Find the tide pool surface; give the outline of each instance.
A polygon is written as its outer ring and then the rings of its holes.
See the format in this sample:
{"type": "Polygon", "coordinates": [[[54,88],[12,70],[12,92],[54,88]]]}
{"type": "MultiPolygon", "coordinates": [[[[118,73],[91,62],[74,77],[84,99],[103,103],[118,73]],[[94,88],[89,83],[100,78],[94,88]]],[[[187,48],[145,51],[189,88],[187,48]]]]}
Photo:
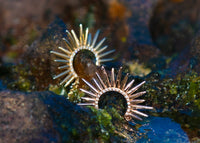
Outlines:
{"type": "Polygon", "coordinates": [[[145,138],[143,138],[137,141],[137,143],[149,142],[156,143],[189,143],[189,139],[186,133],[182,130],[180,125],[169,118],[165,117],[149,117],[143,124],[139,129],[140,132],[145,133],[146,131],[147,137],[145,138]]]}

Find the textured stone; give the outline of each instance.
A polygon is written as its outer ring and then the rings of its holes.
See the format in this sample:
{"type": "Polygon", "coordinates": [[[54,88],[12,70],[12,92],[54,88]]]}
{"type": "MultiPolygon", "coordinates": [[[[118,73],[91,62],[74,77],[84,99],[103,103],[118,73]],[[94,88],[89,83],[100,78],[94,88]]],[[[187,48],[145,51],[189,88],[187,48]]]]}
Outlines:
{"type": "Polygon", "coordinates": [[[157,117],[152,117],[147,119],[146,121],[139,130],[142,132],[146,132],[148,137],[147,139],[143,138],[137,142],[169,142],[178,143],[180,142],[185,143],[189,143],[189,139],[187,135],[181,128],[180,124],[177,123],[173,121],[169,118],[157,117]]]}
{"type": "Polygon", "coordinates": [[[162,52],[166,55],[171,55],[178,52],[182,51],[183,49],[189,45],[195,34],[198,28],[199,21],[200,14],[199,16],[199,11],[200,1],[196,0],[189,0],[191,1],[183,0],[160,0],[155,7],[151,17],[149,26],[152,38],[155,43],[162,52]]]}
{"type": "Polygon", "coordinates": [[[53,59],[51,59],[51,55],[49,51],[57,49],[58,46],[62,46],[61,42],[63,41],[62,38],[66,36],[65,35],[66,26],[62,20],[58,19],[56,19],[56,20],[52,22],[44,32],[41,37],[34,42],[26,51],[23,56],[23,61],[26,67],[30,68],[31,73],[34,78],[34,80],[32,84],[35,84],[37,90],[43,90],[48,89],[48,85],[51,83],[53,84],[59,83],[55,81],[57,80],[53,80],[52,77],[53,73],[52,72],[53,70],[55,74],[55,70],[58,67],[54,65],[53,59]]]}
{"type": "Polygon", "coordinates": [[[29,96],[24,93],[11,91],[5,91],[5,90],[0,92],[0,127],[1,125],[0,134],[0,141],[1,143],[16,142],[59,142],[60,140],[60,136],[59,136],[57,131],[55,130],[53,126],[53,122],[47,110],[48,107],[44,105],[44,103],[40,100],[39,99],[36,93],[34,94],[29,95],[29,96]]]}
{"type": "Polygon", "coordinates": [[[86,108],[82,108],[70,102],[63,97],[47,91],[45,92],[33,92],[29,93],[19,92],[7,90],[2,90],[0,93],[0,142],[3,143],[14,143],[29,142],[36,143],[40,142],[47,143],[74,142],[102,141],[121,141],[122,137],[116,135],[113,131],[114,127],[108,118],[112,118],[108,113],[96,111],[97,117],[90,110],[86,108]]]}

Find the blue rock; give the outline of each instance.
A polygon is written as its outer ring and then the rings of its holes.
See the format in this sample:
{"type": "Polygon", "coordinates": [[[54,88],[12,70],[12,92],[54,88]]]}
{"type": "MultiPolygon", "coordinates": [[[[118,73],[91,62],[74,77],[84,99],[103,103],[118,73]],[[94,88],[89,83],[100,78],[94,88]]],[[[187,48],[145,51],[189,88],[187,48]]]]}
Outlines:
{"type": "Polygon", "coordinates": [[[0,90],[6,89],[5,84],[4,86],[1,80],[0,81],[0,90]]]}
{"type": "Polygon", "coordinates": [[[137,141],[139,143],[147,142],[164,143],[189,143],[189,139],[187,135],[181,128],[180,124],[177,123],[173,121],[169,118],[165,117],[149,117],[139,129],[140,132],[145,133],[146,133],[147,137],[148,138],[144,138],[144,137],[137,141]]]}

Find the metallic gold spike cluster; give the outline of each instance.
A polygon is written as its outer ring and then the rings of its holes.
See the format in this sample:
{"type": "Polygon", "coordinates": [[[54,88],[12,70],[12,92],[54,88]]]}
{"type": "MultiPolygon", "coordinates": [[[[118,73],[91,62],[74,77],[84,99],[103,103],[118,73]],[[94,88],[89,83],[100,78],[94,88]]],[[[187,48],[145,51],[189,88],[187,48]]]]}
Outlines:
{"type": "Polygon", "coordinates": [[[53,61],[63,63],[63,65],[57,68],[61,70],[66,69],[65,71],[60,73],[60,74],[54,76],[53,79],[61,78],[64,77],[60,83],[60,85],[64,84],[64,86],[68,86],[73,80],[78,78],[78,76],[75,70],[74,69],[73,63],[75,55],[80,51],[83,50],[87,50],[93,53],[95,57],[97,67],[98,66],[104,62],[110,61],[114,60],[111,58],[107,59],[102,58],[114,52],[116,50],[105,51],[107,48],[107,46],[105,46],[101,47],[103,43],[105,40],[105,38],[103,38],[100,42],[96,44],[98,37],[100,31],[98,30],[94,36],[93,41],[91,35],[89,32],[88,34],[89,30],[87,27],[84,33],[83,31],[82,24],[80,24],[80,33],[79,40],[74,30],[71,30],[71,34],[67,29],[66,32],[68,36],[68,39],[64,38],[62,39],[65,41],[66,45],[66,47],[58,47],[58,50],[60,50],[60,52],[54,51],[50,51],[50,53],[55,54],[60,59],[56,59],[53,61]]]}
{"type": "Polygon", "coordinates": [[[134,80],[133,80],[128,83],[127,82],[128,78],[128,74],[125,76],[123,80],[121,80],[121,78],[122,68],[120,68],[116,77],[115,78],[114,68],[112,68],[111,72],[111,76],[109,77],[105,70],[105,69],[102,65],[102,71],[104,75],[106,78],[106,82],[104,82],[100,75],[96,72],[96,76],[93,80],[95,84],[95,85],[90,84],[89,82],[84,79],[82,80],[90,87],[91,91],[88,91],[84,89],[79,89],[82,91],[90,96],[91,97],[83,97],[81,98],[87,101],[86,103],[80,103],[77,105],[89,105],[93,106],[98,109],[99,107],[98,105],[100,97],[105,93],[111,91],[113,91],[119,93],[124,96],[125,100],[126,98],[127,107],[126,114],[125,112],[124,116],[126,120],[130,120],[133,118],[140,120],[142,120],[139,116],[149,117],[148,116],[148,115],[141,112],[136,109],[152,109],[154,108],[147,106],[139,105],[137,104],[142,103],[146,100],[140,99],[136,99],[136,98],[141,96],[146,93],[145,91],[141,92],[135,93],[145,82],[145,81],[133,87],[132,86],[134,82],[134,80]]]}
{"type": "MultiPolygon", "coordinates": [[[[146,100],[140,99],[136,99],[146,93],[145,91],[135,93],[145,82],[145,81],[133,87],[134,80],[127,83],[128,78],[128,74],[122,79],[122,68],[119,69],[117,76],[115,76],[114,68],[112,68],[110,77],[106,72],[104,67],[102,65],[101,69],[105,79],[101,77],[99,73],[96,72],[96,77],[93,78],[94,85],[93,85],[84,79],[82,79],[90,88],[92,90],[79,89],[90,97],[83,97],[81,98],[87,102],[85,103],[79,103],[78,105],[86,106],[89,105],[93,106],[98,109],[99,107],[98,103],[101,96],[106,93],[111,91],[116,92],[122,95],[126,99],[127,107],[126,111],[124,115],[125,119],[129,121],[133,118],[140,120],[142,120],[141,116],[148,117],[148,115],[137,110],[140,109],[154,109],[148,106],[139,105],[137,104],[142,103],[146,100]]],[[[63,78],[59,84],[67,86],[74,81],[72,80],[78,79],[78,75],[74,69],[73,63],[75,55],[82,50],[87,50],[93,53],[95,57],[97,66],[101,65],[101,63],[113,60],[112,58],[104,59],[103,57],[108,55],[114,52],[116,50],[104,51],[108,48],[106,46],[101,47],[106,38],[103,38],[100,42],[96,44],[97,39],[99,34],[99,30],[95,33],[93,40],[88,28],[87,27],[84,33],[81,23],[80,26],[80,32],[79,39],[74,31],[75,30],[71,30],[71,34],[67,29],[66,32],[68,36],[68,39],[64,38],[62,39],[66,42],[66,47],[57,47],[60,52],[54,51],[50,52],[60,58],[53,61],[63,63],[63,65],[58,67],[59,70],[67,69],[59,74],[54,76],[52,79],[63,78]]]]}

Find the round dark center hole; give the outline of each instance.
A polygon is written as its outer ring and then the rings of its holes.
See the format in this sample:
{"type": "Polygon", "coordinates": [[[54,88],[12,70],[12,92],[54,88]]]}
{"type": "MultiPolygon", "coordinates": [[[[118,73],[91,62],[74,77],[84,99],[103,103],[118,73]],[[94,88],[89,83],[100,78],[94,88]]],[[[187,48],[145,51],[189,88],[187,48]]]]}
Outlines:
{"type": "Polygon", "coordinates": [[[102,109],[115,108],[121,116],[125,116],[124,115],[126,112],[127,108],[127,104],[126,100],[123,95],[117,92],[113,91],[109,91],[101,95],[101,97],[100,97],[98,105],[100,109],[102,109]]]}
{"type": "Polygon", "coordinates": [[[73,67],[75,71],[78,75],[82,73],[79,73],[85,69],[83,68],[86,68],[88,63],[91,62],[93,62],[95,65],[96,61],[96,58],[94,54],[94,52],[93,54],[90,50],[84,49],[82,50],[81,50],[78,52],[77,53],[74,57],[73,62],[73,67]]]}

